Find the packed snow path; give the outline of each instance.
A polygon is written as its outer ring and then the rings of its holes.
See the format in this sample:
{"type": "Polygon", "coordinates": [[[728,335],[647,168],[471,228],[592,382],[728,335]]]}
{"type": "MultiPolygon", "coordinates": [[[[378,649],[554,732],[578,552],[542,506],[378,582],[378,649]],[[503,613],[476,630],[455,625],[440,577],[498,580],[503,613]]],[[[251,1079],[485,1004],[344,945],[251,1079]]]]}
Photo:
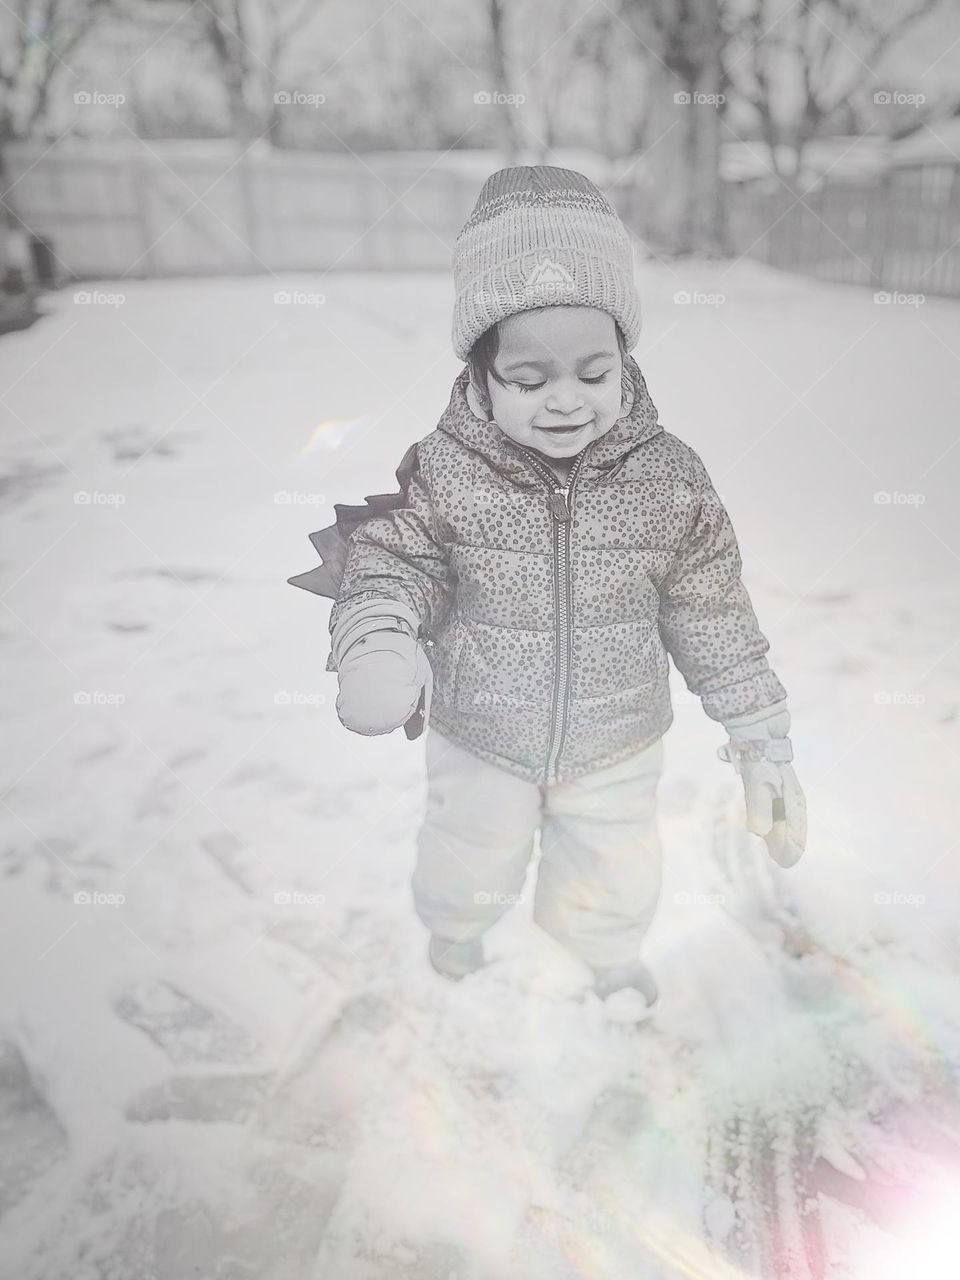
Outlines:
{"type": "Polygon", "coordinates": [[[84,285],[124,301],[75,303],[72,290],[48,298],[45,320],[2,341],[2,645],[4,714],[0,1048],[0,1273],[24,1280],[593,1280],[893,1279],[948,1276],[958,1216],[939,1207],[960,1180],[956,791],[960,692],[956,417],[960,307],[874,305],[872,296],[739,263],[643,267],[644,337],[636,353],[664,425],[700,451],[735,521],[752,598],[792,703],[796,765],[811,811],[808,854],[781,873],[743,830],[736,778],[714,753],[723,736],[678,681],[660,804],[667,877],[647,956],[663,990],[662,1016],[639,1031],[607,1026],[580,969],[530,924],[525,901],[489,935],[490,967],[453,988],[431,973],[408,889],[424,789],[422,740],[354,738],[337,724],[327,659],[326,604],[284,582],[316,562],[306,534],[332,520],[332,503],[390,489],[404,448],[435,425],[458,367],[448,347],[450,284],[444,276],[370,275],[84,285]],[[677,291],[725,296],[721,305],[673,302],[677,291]]]}

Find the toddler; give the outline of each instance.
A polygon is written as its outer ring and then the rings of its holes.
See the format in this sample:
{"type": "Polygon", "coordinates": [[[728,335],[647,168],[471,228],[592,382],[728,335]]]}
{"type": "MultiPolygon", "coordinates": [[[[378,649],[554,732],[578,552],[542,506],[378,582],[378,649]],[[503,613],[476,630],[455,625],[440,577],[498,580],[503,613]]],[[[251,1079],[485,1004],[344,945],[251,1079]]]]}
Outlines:
{"type": "Polygon", "coordinates": [[[464,363],[438,427],[413,447],[401,505],[356,525],[330,621],[331,667],[339,673],[338,715],[346,727],[366,736],[390,732],[424,712],[428,794],[412,888],[416,911],[431,933],[428,955],[437,972],[455,981],[484,965],[482,936],[520,895],[538,829],[541,854],[533,912],[535,921],[585,964],[601,1000],[632,992],[635,1017],[648,1016],[658,1002],[657,983],[639,953],[657,904],[662,874],[655,797],[663,762],[663,735],[672,723],[668,653],[709,717],[722,723],[730,740],[719,751],[744,780],[748,829],[766,837],[772,856],[784,867],[796,862],[805,844],[805,802],[792,768],[786,692],[765,658],[768,647],[741,579],[741,560],[732,525],[698,454],[663,427],[634,358],[641,322],[629,236],[611,205],[586,176],[550,166],[516,166],[491,175],[455,244],[453,348],[464,363]]]}

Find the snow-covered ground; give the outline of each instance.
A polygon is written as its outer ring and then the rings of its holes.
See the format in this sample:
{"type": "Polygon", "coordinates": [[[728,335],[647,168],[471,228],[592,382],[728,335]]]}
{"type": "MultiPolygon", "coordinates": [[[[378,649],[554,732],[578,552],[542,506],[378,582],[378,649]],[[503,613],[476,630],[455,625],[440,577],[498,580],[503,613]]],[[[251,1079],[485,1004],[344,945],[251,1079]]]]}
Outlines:
{"type": "Polygon", "coordinates": [[[960,1258],[960,945],[956,808],[960,758],[959,305],[944,300],[876,305],[871,293],[783,275],[752,264],[650,264],[640,270],[645,332],[636,353],[664,424],[700,451],[734,519],[752,597],[792,705],[796,769],[809,799],[809,851],[793,871],[779,871],[743,827],[735,775],[714,755],[723,735],[679,681],[660,797],[667,880],[647,953],[664,997],[660,1019],[637,1030],[607,1025],[578,968],[517,909],[489,934],[490,967],[454,988],[432,974],[408,888],[424,791],[423,740],[354,738],[338,725],[327,659],[327,603],[285,583],[317,562],[306,535],[332,520],[332,503],[390,489],[405,446],[434,427],[459,367],[448,346],[452,289],[447,275],[342,275],[84,285],[94,301],[51,295],[43,322],[1,340],[3,527],[2,966],[0,970],[0,1273],[24,1280],[615,1280],[707,1276],[730,1280],[945,1280],[960,1258]]]}

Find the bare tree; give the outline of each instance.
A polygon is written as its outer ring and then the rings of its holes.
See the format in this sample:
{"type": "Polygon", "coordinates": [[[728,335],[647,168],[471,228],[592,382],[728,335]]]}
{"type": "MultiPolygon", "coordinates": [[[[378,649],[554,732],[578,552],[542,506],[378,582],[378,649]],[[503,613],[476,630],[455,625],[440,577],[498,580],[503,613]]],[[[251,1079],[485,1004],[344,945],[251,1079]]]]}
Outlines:
{"type": "Polygon", "coordinates": [[[551,12],[557,36],[544,43],[541,0],[529,0],[522,8],[522,32],[519,40],[523,48],[538,51],[524,72],[523,87],[529,81],[538,111],[537,138],[539,160],[543,164],[561,137],[565,142],[580,136],[609,159],[618,154],[630,132],[628,121],[642,112],[632,85],[629,99],[616,98],[626,66],[631,60],[635,71],[640,72],[634,51],[623,41],[624,31],[616,12],[607,6],[591,4],[586,0],[568,0],[554,5],[551,12]]]}
{"type": "Polygon", "coordinates": [[[69,59],[103,15],[111,9],[111,0],[11,0],[10,5],[3,4],[5,37],[0,48],[0,142],[30,136],[43,126],[46,120],[52,85],[57,78],[70,72],[69,59]]]}
{"type": "Polygon", "coordinates": [[[726,35],[723,86],[755,111],[773,170],[791,190],[801,185],[805,149],[819,131],[872,83],[877,83],[877,67],[882,57],[907,31],[936,10],[940,0],[916,0],[883,21],[873,0],[779,0],[773,5],[764,0],[750,0],[745,4],[726,0],[723,18],[726,35]],[[784,150],[791,157],[787,165],[781,163],[784,150]]]}
{"type": "Polygon", "coordinates": [[[10,186],[6,149],[13,140],[32,136],[42,131],[47,121],[52,87],[58,79],[70,74],[69,58],[93,30],[99,19],[110,9],[110,0],[11,0],[0,9],[3,38],[0,42],[0,193],[0,220],[8,232],[22,229],[22,224],[5,197],[10,186]]]}
{"type": "Polygon", "coordinates": [[[506,0],[486,0],[491,39],[491,66],[495,91],[499,98],[494,104],[497,110],[497,117],[500,123],[501,144],[506,158],[506,163],[511,165],[515,163],[519,148],[515,109],[508,100],[513,93],[511,68],[505,24],[506,0]]]}
{"type": "Polygon", "coordinates": [[[724,36],[717,0],[621,0],[623,17],[650,52],[650,71],[655,87],[650,97],[660,120],[674,119],[660,131],[660,136],[679,128],[679,148],[669,148],[651,163],[663,178],[663,190],[674,187],[676,217],[665,201],[658,236],[676,252],[721,255],[726,252],[722,194],[719,167],[720,113],[724,110],[722,57],[724,36]],[[672,163],[679,154],[679,171],[672,163]]]}
{"type": "Polygon", "coordinates": [[[281,76],[294,73],[289,64],[291,52],[304,41],[305,32],[323,7],[322,0],[205,0],[198,13],[201,31],[214,55],[214,62],[226,93],[233,135],[244,144],[260,133],[266,133],[274,143],[280,141],[282,117],[276,94],[285,90],[281,76]]]}

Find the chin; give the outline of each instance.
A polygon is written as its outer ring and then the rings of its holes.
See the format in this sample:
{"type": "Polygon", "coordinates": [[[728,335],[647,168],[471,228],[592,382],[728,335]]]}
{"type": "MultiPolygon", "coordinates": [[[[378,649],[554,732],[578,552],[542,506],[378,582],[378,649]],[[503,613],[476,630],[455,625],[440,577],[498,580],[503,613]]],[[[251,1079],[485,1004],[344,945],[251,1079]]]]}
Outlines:
{"type": "Polygon", "coordinates": [[[546,456],[561,459],[568,459],[573,458],[590,442],[586,439],[583,443],[576,445],[568,445],[552,444],[551,442],[535,443],[530,446],[546,456]]]}

